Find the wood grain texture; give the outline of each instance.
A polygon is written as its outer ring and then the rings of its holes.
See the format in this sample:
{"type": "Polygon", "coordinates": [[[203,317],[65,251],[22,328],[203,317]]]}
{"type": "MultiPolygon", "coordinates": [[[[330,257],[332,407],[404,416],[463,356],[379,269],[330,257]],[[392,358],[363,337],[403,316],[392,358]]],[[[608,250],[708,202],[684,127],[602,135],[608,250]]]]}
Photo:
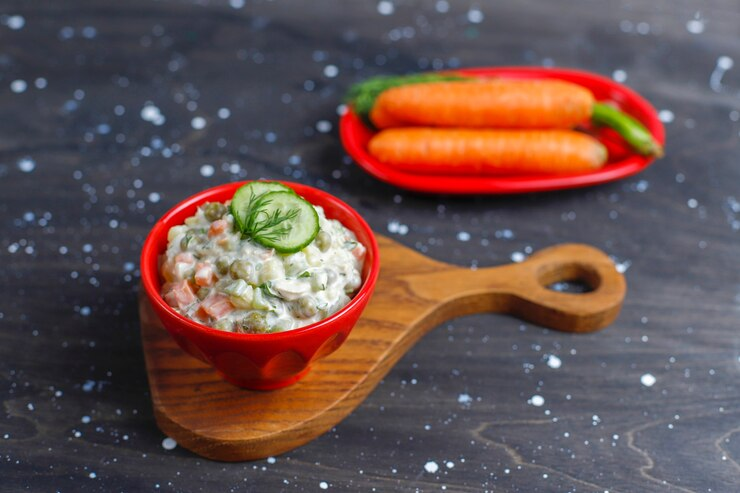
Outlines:
{"type": "Polygon", "coordinates": [[[358,406],[414,343],[432,328],[451,318],[482,312],[511,314],[534,323],[564,331],[583,332],[598,330],[612,322],[619,313],[626,291],[625,281],[607,255],[589,246],[572,244],[551,247],[518,264],[474,270],[466,269],[431,260],[379,234],[381,272],[374,295],[351,335],[339,350],[321,361],[298,383],[283,389],[267,392],[244,390],[223,381],[216,371],[180,350],[166,332],[143,294],[139,299],[143,346],[155,415],[160,428],[184,447],[208,458],[225,461],[239,461],[265,458],[284,453],[325,433],[358,406]],[[558,292],[547,288],[554,282],[581,281],[592,287],[593,291],[578,294],[558,292]]]}
{"type": "Polygon", "coordinates": [[[449,12],[439,12],[437,0],[392,1],[394,13],[381,16],[377,3],[324,0],[281,2],[247,1],[237,10],[225,0],[77,0],[21,2],[0,1],[0,480],[0,491],[125,492],[316,492],[325,481],[329,491],[446,491],[675,493],[684,491],[736,493],[740,482],[740,307],[738,119],[740,13],[736,0],[499,0],[495,2],[449,2],[449,12]],[[620,315],[608,330],[583,335],[544,330],[512,317],[489,314],[463,316],[438,325],[417,342],[348,418],[315,440],[273,460],[243,463],[210,462],[182,447],[166,449],[153,415],[140,334],[137,265],[142,242],[154,221],[185,196],[226,181],[259,178],[295,180],[325,189],[355,207],[373,228],[436,260],[465,267],[497,266],[555,244],[585,242],[609,254],[623,269],[630,287],[620,315]],[[347,159],[336,134],[337,108],[349,84],[374,75],[399,74],[437,67],[552,64],[618,77],[666,113],[667,156],[637,176],[590,189],[506,197],[446,197],[407,193],[373,179],[347,159]],[[161,126],[140,118],[149,102],[167,119],[161,126]],[[725,55],[735,63],[718,81],[712,74],[725,55]],[[36,162],[33,172],[22,172],[17,163],[27,157],[36,162]],[[24,17],[22,29],[10,29],[6,15],[24,17]],[[15,79],[27,82],[24,93],[9,89],[15,79]],[[207,120],[203,130],[191,126],[196,115],[207,120]],[[640,381],[648,373],[657,379],[649,388],[640,381]],[[542,407],[531,404],[535,394],[545,399],[542,407]]]}

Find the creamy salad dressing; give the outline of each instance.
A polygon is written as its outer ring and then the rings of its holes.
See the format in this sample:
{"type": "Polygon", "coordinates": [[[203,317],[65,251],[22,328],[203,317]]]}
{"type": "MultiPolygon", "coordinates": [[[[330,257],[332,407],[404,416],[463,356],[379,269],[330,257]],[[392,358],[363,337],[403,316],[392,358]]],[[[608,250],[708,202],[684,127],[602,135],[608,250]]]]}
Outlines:
{"type": "Polygon", "coordinates": [[[164,299],[180,313],[187,317],[217,329],[242,333],[261,333],[285,331],[305,326],[325,318],[344,307],[361,284],[361,275],[366,249],[347,228],[338,221],[326,218],[322,207],[314,206],[319,217],[320,231],[314,240],[300,252],[284,255],[242,236],[234,227],[234,220],[226,204],[210,203],[200,207],[195,215],[186,219],[185,224],[171,228],[168,234],[168,245],[160,270],[165,281],[161,291],[164,299]]]}

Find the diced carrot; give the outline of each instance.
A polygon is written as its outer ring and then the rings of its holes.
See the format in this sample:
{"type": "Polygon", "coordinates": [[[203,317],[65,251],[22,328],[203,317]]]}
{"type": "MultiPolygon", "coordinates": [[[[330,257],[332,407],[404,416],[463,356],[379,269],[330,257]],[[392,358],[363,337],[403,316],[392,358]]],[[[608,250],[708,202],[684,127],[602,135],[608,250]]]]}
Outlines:
{"type": "Polygon", "coordinates": [[[181,252],[177,254],[176,254],[174,258],[175,263],[176,262],[187,263],[194,263],[195,259],[192,253],[190,252],[181,252]]]}
{"type": "Polygon", "coordinates": [[[195,294],[192,290],[189,283],[185,280],[181,280],[180,282],[168,283],[163,286],[165,293],[163,297],[168,304],[176,308],[183,309],[195,302],[197,298],[195,294]]]}
{"type": "Polygon", "coordinates": [[[360,261],[364,258],[366,251],[365,247],[362,245],[358,243],[358,244],[352,251],[351,249],[351,254],[359,261],[360,261]]]}
{"type": "Polygon", "coordinates": [[[217,278],[214,270],[212,265],[207,263],[197,263],[195,269],[195,273],[194,277],[195,283],[199,286],[210,286],[216,282],[217,278]]]}
{"type": "Polygon", "coordinates": [[[230,302],[229,297],[221,293],[215,293],[205,298],[201,304],[201,309],[207,314],[217,320],[222,318],[234,310],[234,305],[230,302]]]}
{"type": "Polygon", "coordinates": [[[208,232],[208,236],[211,237],[219,235],[227,229],[228,223],[225,219],[220,219],[213,222],[210,227],[208,232]]]}

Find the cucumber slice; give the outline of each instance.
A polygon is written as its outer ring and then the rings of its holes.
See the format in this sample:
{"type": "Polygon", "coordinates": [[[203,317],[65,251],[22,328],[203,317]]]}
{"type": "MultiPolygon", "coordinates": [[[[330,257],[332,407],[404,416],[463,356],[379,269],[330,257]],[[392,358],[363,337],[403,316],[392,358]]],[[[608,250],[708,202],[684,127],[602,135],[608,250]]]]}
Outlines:
{"type": "Polygon", "coordinates": [[[240,231],[245,232],[246,221],[255,202],[258,198],[269,192],[279,191],[295,193],[292,189],[278,182],[260,181],[254,181],[244,185],[237,190],[234,195],[230,207],[230,211],[234,218],[235,224],[240,231]]]}
{"type": "Polygon", "coordinates": [[[247,229],[243,231],[255,241],[265,246],[272,248],[281,253],[293,253],[299,251],[308,245],[317,235],[319,231],[319,221],[317,212],[310,203],[296,194],[292,190],[268,192],[253,202],[253,207],[246,219],[247,229]]]}

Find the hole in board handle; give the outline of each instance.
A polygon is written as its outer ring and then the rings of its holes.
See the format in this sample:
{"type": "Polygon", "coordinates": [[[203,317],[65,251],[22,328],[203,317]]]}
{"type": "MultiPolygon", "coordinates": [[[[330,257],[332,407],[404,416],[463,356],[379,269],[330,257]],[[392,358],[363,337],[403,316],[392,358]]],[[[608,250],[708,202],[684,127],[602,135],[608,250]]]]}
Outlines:
{"type": "Polygon", "coordinates": [[[573,279],[575,280],[559,281],[547,285],[546,288],[552,291],[574,294],[582,294],[592,292],[593,288],[587,283],[579,279],[573,279]]]}
{"type": "Polygon", "coordinates": [[[595,291],[601,285],[601,277],[596,269],[588,265],[579,263],[565,263],[561,264],[555,264],[545,265],[541,267],[537,274],[539,283],[545,288],[552,291],[574,294],[583,294],[595,291]]]}

